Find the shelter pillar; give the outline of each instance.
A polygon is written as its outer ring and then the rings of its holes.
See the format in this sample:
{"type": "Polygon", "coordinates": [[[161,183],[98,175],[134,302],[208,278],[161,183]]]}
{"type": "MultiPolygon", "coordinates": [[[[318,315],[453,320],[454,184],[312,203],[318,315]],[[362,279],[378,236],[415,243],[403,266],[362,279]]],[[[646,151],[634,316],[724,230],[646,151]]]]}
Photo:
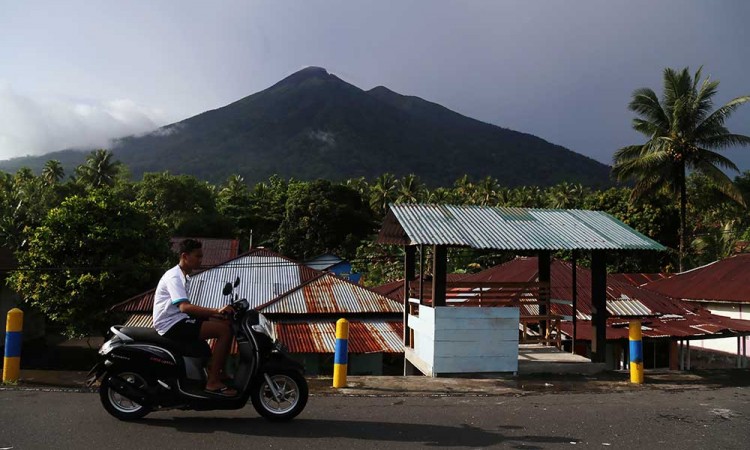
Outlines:
{"type": "Polygon", "coordinates": [[[409,347],[411,343],[410,332],[408,326],[408,320],[410,304],[409,300],[411,283],[415,278],[415,258],[416,246],[405,246],[404,266],[405,270],[404,274],[404,293],[403,316],[404,323],[403,340],[405,346],[409,347]]]}
{"type": "Polygon", "coordinates": [[[435,245],[433,249],[433,269],[432,292],[432,307],[446,306],[446,295],[447,247],[442,245],[435,245]]]}
{"type": "MultiPolygon", "coordinates": [[[[549,287],[550,283],[551,251],[540,251],[538,254],[538,283],[546,283],[549,287]]],[[[539,312],[540,316],[545,316],[549,314],[550,291],[542,289],[541,288],[539,298],[539,312]]],[[[546,338],[547,334],[548,322],[546,318],[543,318],[540,322],[540,332],[542,337],[546,338]]]]}
{"type": "Polygon", "coordinates": [[[606,304],[606,260],[605,253],[599,249],[592,251],[591,269],[592,279],[591,285],[592,305],[592,362],[606,362],[606,321],[607,317],[606,304]]]}

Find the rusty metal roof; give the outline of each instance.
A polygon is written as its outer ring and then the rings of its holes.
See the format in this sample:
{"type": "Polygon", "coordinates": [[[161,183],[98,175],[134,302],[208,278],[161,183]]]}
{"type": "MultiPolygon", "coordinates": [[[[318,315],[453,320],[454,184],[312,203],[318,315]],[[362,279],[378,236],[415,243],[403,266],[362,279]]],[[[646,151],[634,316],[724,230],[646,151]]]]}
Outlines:
{"type": "MultiPolygon", "coordinates": [[[[400,279],[371,288],[374,291],[380,294],[397,301],[402,304],[404,300],[404,279],[400,279]]],[[[446,275],[447,282],[455,281],[459,281],[468,276],[468,274],[454,273],[450,273],[446,275]]],[[[417,280],[411,282],[412,289],[418,289],[419,281],[417,280]]],[[[424,285],[427,286],[431,283],[431,278],[426,276],[424,279],[424,285]]]]}
{"type": "Polygon", "coordinates": [[[646,283],[657,280],[668,278],[671,275],[663,273],[617,273],[613,274],[608,274],[608,278],[636,286],[641,286],[646,283]]]}
{"type": "MultiPolygon", "coordinates": [[[[320,272],[266,249],[256,249],[217,266],[192,275],[188,284],[188,294],[192,303],[206,307],[221,307],[229,300],[221,295],[225,282],[232,282],[238,277],[242,280],[236,291],[242,297],[247,298],[252,307],[256,307],[320,275],[320,272]]],[[[138,312],[152,312],[155,288],[124,301],[112,307],[111,311],[138,312]]]]}
{"type": "Polygon", "coordinates": [[[572,250],[576,249],[591,250],[666,250],[664,246],[631,228],[609,214],[600,211],[548,209],[509,208],[477,206],[430,205],[416,204],[391,204],[377,239],[382,243],[409,245],[419,244],[457,246],[482,249],[517,250],[572,250]]]}
{"type": "Polygon", "coordinates": [[[680,273],[668,278],[650,282],[642,286],[646,289],[679,299],[699,301],[711,301],[741,303],[750,303],[750,289],[747,284],[750,279],[750,253],[746,254],[740,254],[688,271],[680,273]]]}
{"type": "MultiPolygon", "coordinates": [[[[715,315],[705,310],[701,310],[698,314],[687,314],[683,316],[667,316],[645,319],[642,323],[642,335],[646,338],[684,338],[705,339],[727,337],[741,335],[750,335],[750,321],[726,318],[722,316],[715,315]]],[[[607,319],[607,340],[629,340],[628,322],[621,319],[607,319]]],[[[590,341],[592,337],[591,321],[582,321],[577,324],[576,339],[590,341]]],[[[560,326],[563,333],[572,337],[572,322],[562,322],[560,326]]]]}
{"type": "MultiPolygon", "coordinates": [[[[196,238],[189,238],[201,242],[203,252],[202,267],[212,267],[220,264],[238,256],[239,250],[239,241],[235,239],[196,238]]],[[[171,247],[174,252],[178,253],[180,243],[188,237],[172,237],[170,240],[171,247]]]]}
{"type": "MultiPolygon", "coordinates": [[[[348,351],[352,353],[403,353],[403,323],[399,321],[350,321],[349,328],[348,351]]],[[[300,323],[278,322],[274,323],[274,330],[277,339],[283,343],[291,353],[335,353],[335,332],[336,326],[335,322],[323,321],[300,323]]]]}
{"type": "MultiPolygon", "coordinates": [[[[606,301],[608,313],[613,316],[630,317],[643,317],[670,314],[684,315],[695,307],[677,300],[619,281],[615,278],[607,276],[606,301]]],[[[465,277],[462,282],[528,282],[538,279],[538,257],[519,257],[511,261],[465,277]]],[[[572,316],[572,306],[568,303],[572,302],[572,264],[554,258],[551,263],[550,283],[552,303],[551,308],[554,313],[566,316],[572,316]]],[[[591,288],[591,273],[589,269],[577,267],[577,317],[584,320],[589,319],[592,311],[591,288]]]]}
{"type": "Polygon", "coordinates": [[[259,311],[265,314],[340,314],[363,313],[397,313],[402,312],[402,306],[397,302],[372,290],[340,278],[330,273],[325,273],[312,280],[286,293],[259,307],[259,311]]]}

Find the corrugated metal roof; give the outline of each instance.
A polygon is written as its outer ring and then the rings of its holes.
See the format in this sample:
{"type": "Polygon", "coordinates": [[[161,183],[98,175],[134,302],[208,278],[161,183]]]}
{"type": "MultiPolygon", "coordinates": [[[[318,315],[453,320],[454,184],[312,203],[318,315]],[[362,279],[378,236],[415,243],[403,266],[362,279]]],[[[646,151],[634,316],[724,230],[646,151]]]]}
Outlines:
{"type": "Polygon", "coordinates": [[[304,262],[305,265],[319,271],[324,271],[339,263],[343,262],[344,260],[336,255],[332,254],[322,254],[310,260],[304,262]]]}
{"type": "Polygon", "coordinates": [[[671,275],[663,273],[617,273],[615,274],[608,274],[608,278],[609,277],[618,281],[636,286],[641,286],[646,283],[657,280],[668,278],[671,275]]]}
{"type": "Polygon", "coordinates": [[[747,285],[750,278],[750,254],[739,254],[692,270],[677,274],[669,278],[653,281],[642,286],[643,288],[675,298],[687,300],[699,300],[720,301],[742,303],[750,303],[750,290],[747,285]]]}
{"type": "MultiPolygon", "coordinates": [[[[399,321],[350,321],[349,327],[348,352],[353,353],[403,353],[403,323],[399,321]]],[[[335,322],[317,322],[299,323],[277,322],[274,326],[276,337],[293,353],[335,353],[335,322]]]]}
{"type": "MultiPolygon", "coordinates": [[[[370,288],[375,292],[397,301],[402,304],[404,300],[404,279],[400,279],[395,281],[389,282],[379,286],[370,288]]],[[[455,281],[459,281],[469,275],[465,274],[449,273],[446,278],[448,282],[455,281]]],[[[415,290],[419,289],[419,280],[411,281],[411,287],[415,290]]],[[[426,276],[424,279],[424,286],[429,287],[431,283],[431,278],[426,276]]]]}
{"type": "MultiPolygon", "coordinates": [[[[642,317],[667,314],[683,315],[693,310],[695,306],[622,282],[608,276],[606,291],[606,303],[608,313],[613,316],[637,316],[642,317]]],[[[538,279],[538,257],[519,257],[511,261],[465,277],[461,282],[528,282],[538,279]]],[[[551,263],[550,278],[551,297],[553,301],[551,305],[552,312],[566,316],[572,316],[572,276],[572,264],[554,258],[551,263]],[[562,304],[553,300],[563,301],[562,304]]],[[[577,318],[590,318],[592,309],[591,290],[591,270],[578,266],[576,275],[577,295],[577,318]]]]}
{"type": "MultiPolygon", "coordinates": [[[[247,298],[252,307],[256,307],[320,275],[322,273],[266,249],[256,249],[217,266],[192,275],[188,283],[188,294],[192,303],[206,307],[218,307],[226,304],[227,298],[222,296],[222,290],[225,282],[233,282],[239,275],[241,282],[236,291],[241,297],[247,298]]],[[[111,307],[113,311],[138,312],[152,312],[153,306],[154,288],[111,307]]]]}
{"type": "MultiPolygon", "coordinates": [[[[239,248],[239,241],[235,239],[196,238],[191,238],[201,242],[203,252],[202,267],[212,267],[227,261],[238,256],[239,248]]],[[[185,237],[174,237],[170,239],[171,248],[175,253],[179,252],[179,246],[182,241],[189,238],[185,237]]]]}
{"type": "Polygon", "coordinates": [[[638,232],[606,213],[597,211],[552,209],[506,208],[495,207],[406,204],[390,205],[378,238],[378,242],[405,245],[423,244],[434,245],[461,246],[481,249],[524,250],[600,249],[605,250],[666,250],[662,245],[638,232]]]}
{"type": "MultiPolygon", "coordinates": [[[[682,317],[667,316],[650,318],[643,321],[642,334],[645,338],[698,338],[702,339],[750,334],[750,321],[732,319],[712,314],[704,310],[697,314],[689,314],[682,317]]],[[[607,340],[626,340],[630,337],[627,322],[622,322],[622,319],[607,319],[607,340]]],[[[577,324],[576,339],[580,340],[591,341],[592,336],[591,322],[583,321],[577,324]]],[[[562,322],[560,326],[563,333],[572,337],[572,322],[562,322]]]]}
{"type": "Polygon", "coordinates": [[[259,308],[262,313],[267,314],[338,314],[361,313],[397,313],[402,312],[402,306],[396,301],[367,288],[337,277],[331,273],[326,273],[291,291],[286,293],[259,308]]]}
{"type": "Polygon", "coordinates": [[[150,328],[153,327],[153,318],[151,314],[132,314],[127,320],[123,326],[130,327],[146,327],[150,328]]]}

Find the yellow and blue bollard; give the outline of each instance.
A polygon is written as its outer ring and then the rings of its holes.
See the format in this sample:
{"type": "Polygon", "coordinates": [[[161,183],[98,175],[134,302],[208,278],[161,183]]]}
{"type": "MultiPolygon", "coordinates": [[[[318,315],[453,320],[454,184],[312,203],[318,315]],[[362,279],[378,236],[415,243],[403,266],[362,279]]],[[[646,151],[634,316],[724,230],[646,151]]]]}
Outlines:
{"type": "Polygon", "coordinates": [[[629,325],[629,338],[630,360],[630,379],[631,383],[642,384],[644,381],[643,354],[642,331],[640,320],[632,320],[629,325]]]}
{"type": "Polygon", "coordinates": [[[20,370],[20,363],[22,336],[23,318],[23,312],[17,308],[12,308],[7,315],[5,345],[5,350],[2,382],[14,382],[18,381],[20,370]]]}
{"type": "Polygon", "coordinates": [[[348,346],[349,324],[347,320],[342,318],[337,321],[336,326],[336,342],[334,360],[333,388],[340,388],[346,386],[348,355],[348,346]]]}

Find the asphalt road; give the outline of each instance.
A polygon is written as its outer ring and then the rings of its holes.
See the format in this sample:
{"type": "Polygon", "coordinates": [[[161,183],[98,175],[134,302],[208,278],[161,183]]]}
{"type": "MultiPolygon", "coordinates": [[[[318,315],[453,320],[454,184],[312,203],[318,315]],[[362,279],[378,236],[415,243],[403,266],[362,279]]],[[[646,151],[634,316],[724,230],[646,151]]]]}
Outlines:
{"type": "Polygon", "coordinates": [[[78,449],[87,448],[132,449],[270,448],[309,449],[366,448],[412,448],[416,447],[467,448],[497,447],[523,449],[557,448],[700,449],[748,448],[750,440],[750,390],[746,387],[726,387],[718,389],[697,389],[681,391],[652,391],[585,394],[571,393],[483,397],[311,397],[306,410],[290,423],[272,424],[259,417],[250,406],[238,411],[195,412],[167,411],[152,413],[140,422],[126,423],[110,417],[100,405],[98,395],[91,393],[32,390],[0,390],[0,449],[78,449]]]}

